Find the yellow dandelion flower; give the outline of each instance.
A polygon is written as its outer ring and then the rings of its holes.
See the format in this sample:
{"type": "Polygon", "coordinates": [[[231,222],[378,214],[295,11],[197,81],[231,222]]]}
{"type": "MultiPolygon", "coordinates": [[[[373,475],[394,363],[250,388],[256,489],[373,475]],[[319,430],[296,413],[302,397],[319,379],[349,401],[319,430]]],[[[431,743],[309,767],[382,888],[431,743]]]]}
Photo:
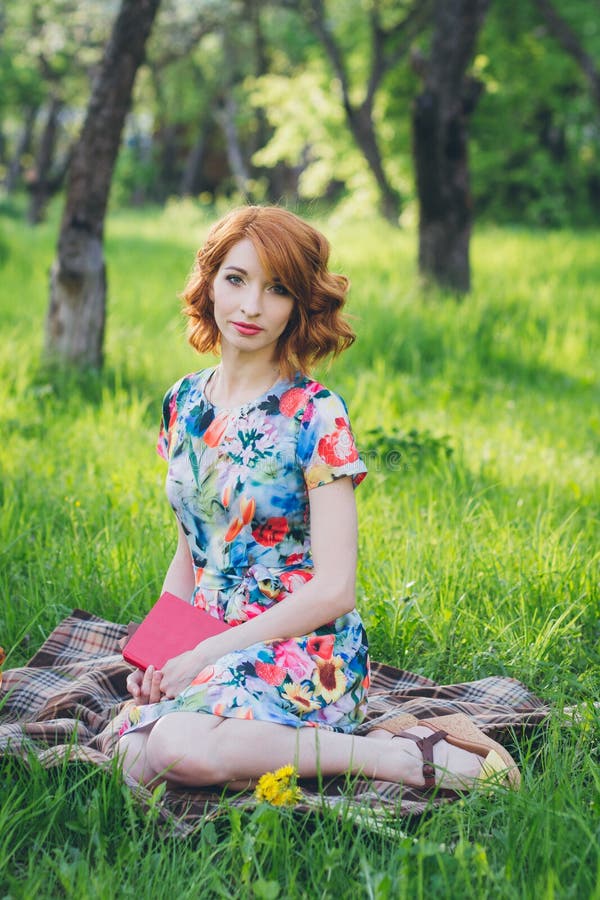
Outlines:
{"type": "Polygon", "coordinates": [[[287,765],[273,772],[268,772],[261,776],[255,788],[255,796],[257,800],[276,806],[294,806],[302,797],[301,791],[297,784],[297,773],[293,765],[287,765]]]}
{"type": "Polygon", "coordinates": [[[141,716],[140,706],[133,706],[129,712],[129,719],[132,725],[136,725],[139,723],[141,716]]]}
{"type": "Polygon", "coordinates": [[[316,657],[317,668],[313,678],[315,686],[314,694],[318,696],[322,696],[327,703],[335,702],[343,695],[347,681],[345,674],[340,670],[343,666],[343,660],[339,657],[334,657],[329,660],[321,660],[316,657]]]}

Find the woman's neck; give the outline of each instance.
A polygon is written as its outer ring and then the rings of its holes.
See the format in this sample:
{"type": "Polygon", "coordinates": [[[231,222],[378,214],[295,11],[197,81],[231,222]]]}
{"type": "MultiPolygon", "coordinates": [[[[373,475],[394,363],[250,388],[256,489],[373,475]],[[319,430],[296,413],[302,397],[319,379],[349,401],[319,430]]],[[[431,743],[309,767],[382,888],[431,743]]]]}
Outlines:
{"type": "Polygon", "coordinates": [[[229,408],[241,405],[261,396],[278,381],[281,376],[279,365],[275,360],[269,360],[259,364],[254,360],[246,362],[239,358],[234,361],[223,357],[211,376],[208,386],[209,399],[215,406],[229,408]]]}

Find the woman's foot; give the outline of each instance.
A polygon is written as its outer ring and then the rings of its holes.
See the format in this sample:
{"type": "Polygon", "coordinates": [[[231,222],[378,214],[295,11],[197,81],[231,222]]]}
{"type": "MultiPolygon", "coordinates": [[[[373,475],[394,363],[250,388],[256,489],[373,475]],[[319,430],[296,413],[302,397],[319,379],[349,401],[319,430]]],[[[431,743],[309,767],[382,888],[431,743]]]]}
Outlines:
{"type": "Polygon", "coordinates": [[[425,726],[415,726],[399,735],[393,737],[394,743],[402,741],[404,751],[414,757],[419,780],[415,786],[431,789],[432,788],[457,789],[471,787],[481,774],[483,759],[475,753],[449,744],[444,738],[442,732],[433,732],[425,726]],[[431,753],[427,754],[427,744],[433,738],[437,742],[431,746],[431,753]]]}
{"type": "MultiPolygon", "coordinates": [[[[465,715],[457,714],[428,720],[416,720],[392,735],[396,749],[400,743],[405,756],[412,758],[410,783],[418,787],[433,789],[465,790],[482,783],[504,784],[517,789],[520,783],[520,775],[516,763],[504,748],[486,735],[465,715]]],[[[396,720],[390,720],[382,726],[392,732],[396,720]]],[[[401,719],[398,724],[405,725],[401,719]]]]}

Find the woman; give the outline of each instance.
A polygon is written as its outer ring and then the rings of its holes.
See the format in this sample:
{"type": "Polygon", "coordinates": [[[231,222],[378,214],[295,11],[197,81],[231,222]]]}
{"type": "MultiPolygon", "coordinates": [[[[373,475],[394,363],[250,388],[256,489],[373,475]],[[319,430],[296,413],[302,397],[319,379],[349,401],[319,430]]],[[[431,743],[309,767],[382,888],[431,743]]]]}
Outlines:
{"type": "Polygon", "coordinates": [[[121,726],[118,748],[127,771],[146,784],[161,777],[180,785],[226,784],[235,789],[254,783],[264,772],[294,762],[300,776],[352,773],[419,786],[465,787],[492,769],[503,771],[514,785],[518,782],[518,769],[506,752],[459,715],[420,723],[408,716],[400,737],[382,728],[362,738],[351,734],[364,717],[369,676],[366,636],[354,603],[357,531],[353,489],[367,473],[357,451],[343,400],[307,376],[310,365],[349,346],[355,337],[342,316],[348,280],[327,270],[329,247],[325,237],[293,214],[277,208],[247,207],[230,213],[210,231],[185,291],[191,343],[200,352],[219,350],[219,365],[180,379],[165,396],[158,451],[168,462],[167,493],[178,522],[178,545],[162,587],[235,626],[167,662],[161,671],[132,672],[127,685],[136,703],[121,726]]]}

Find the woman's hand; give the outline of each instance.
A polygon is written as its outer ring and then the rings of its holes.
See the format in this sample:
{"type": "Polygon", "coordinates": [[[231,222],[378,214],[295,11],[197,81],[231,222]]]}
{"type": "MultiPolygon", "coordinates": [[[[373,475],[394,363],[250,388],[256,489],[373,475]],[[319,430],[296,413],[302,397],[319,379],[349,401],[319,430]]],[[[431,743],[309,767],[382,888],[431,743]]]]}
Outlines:
{"type": "Polygon", "coordinates": [[[149,666],[145,672],[139,669],[137,669],[128,676],[126,682],[127,690],[131,694],[137,705],[143,705],[158,702],[161,698],[161,692],[162,671],[156,670],[153,666],[149,666]]]}
{"type": "Polygon", "coordinates": [[[160,687],[161,693],[167,698],[172,699],[184,690],[201,671],[207,665],[214,661],[206,652],[201,652],[200,648],[207,642],[202,642],[198,647],[174,657],[163,666],[160,687]]]}

